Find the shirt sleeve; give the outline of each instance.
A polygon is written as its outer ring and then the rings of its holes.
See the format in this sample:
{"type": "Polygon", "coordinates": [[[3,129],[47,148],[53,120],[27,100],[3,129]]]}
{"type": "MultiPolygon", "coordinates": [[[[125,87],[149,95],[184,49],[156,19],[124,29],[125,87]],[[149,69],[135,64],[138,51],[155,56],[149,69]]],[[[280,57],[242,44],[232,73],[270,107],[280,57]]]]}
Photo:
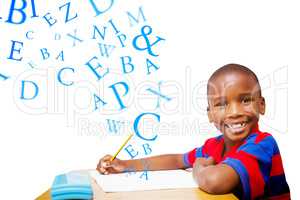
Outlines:
{"type": "Polygon", "coordinates": [[[268,136],[259,142],[258,144],[254,137],[244,144],[233,154],[227,157],[222,163],[226,164],[230,166],[238,173],[243,189],[243,199],[254,199],[263,195],[264,195],[265,185],[268,182],[272,163],[272,159],[274,147],[277,144],[272,136],[268,136]]]}
{"type": "Polygon", "coordinates": [[[196,159],[196,158],[203,157],[204,157],[202,151],[203,147],[198,147],[200,148],[196,148],[191,151],[188,152],[183,155],[183,160],[186,167],[192,167],[196,159]]]}
{"type": "Polygon", "coordinates": [[[196,159],[202,157],[207,158],[212,155],[211,151],[214,151],[218,144],[219,144],[221,137],[222,136],[218,136],[218,137],[211,138],[206,140],[204,144],[201,147],[193,149],[193,150],[188,152],[183,155],[183,160],[186,167],[192,167],[196,159]]]}

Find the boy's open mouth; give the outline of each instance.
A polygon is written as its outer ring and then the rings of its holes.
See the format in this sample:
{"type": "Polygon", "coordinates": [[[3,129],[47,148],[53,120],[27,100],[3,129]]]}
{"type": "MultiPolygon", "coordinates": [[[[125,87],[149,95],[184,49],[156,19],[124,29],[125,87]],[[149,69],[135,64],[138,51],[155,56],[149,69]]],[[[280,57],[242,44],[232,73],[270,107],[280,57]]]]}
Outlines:
{"type": "Polygon", "coordinates": [[[242,121],[242,122],[226,123],[225,124],[225,128],[227,128],[230,132],[234,134],[238,134],[244,132],[245,129],[247,124],[249,123],[246,121],[242,121]]]}

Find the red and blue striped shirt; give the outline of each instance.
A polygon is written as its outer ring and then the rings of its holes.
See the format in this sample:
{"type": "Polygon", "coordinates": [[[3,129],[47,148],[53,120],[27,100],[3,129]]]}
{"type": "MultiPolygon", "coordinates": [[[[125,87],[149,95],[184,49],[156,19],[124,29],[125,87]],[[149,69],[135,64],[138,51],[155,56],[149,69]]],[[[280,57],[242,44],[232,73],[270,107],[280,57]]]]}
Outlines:
{"type": "Polygon", "coordinates": [[[200,157],[213,157],[217,164],[226,164],[232,167],[236,171],[240,178],[240,185],[236,188],[235,193],[238,196],[243,199],[264,199],[266,198],[276,200],[290,199],[289,187],[286,181],[284,170],[278,146],[275,140],[271,134],[260,132],[256,127],[241,144],[235,146],[223,155],[222,154],[224,147],[224,140],[223,135],[213,138],[208,139],[202,147],[193,149],[193,150],[185,154],[183,159],[186,166],[191,167],[196,159],[200,157]]]}

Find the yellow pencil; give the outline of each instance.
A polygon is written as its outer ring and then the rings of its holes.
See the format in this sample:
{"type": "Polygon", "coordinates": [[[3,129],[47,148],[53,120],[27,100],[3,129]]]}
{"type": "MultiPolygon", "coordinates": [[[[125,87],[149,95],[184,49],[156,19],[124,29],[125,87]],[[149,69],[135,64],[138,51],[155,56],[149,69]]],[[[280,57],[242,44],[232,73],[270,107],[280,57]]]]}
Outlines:
{"type": "Polygon", "coordinates": [[[131,138],[133,135],[134,134],[130,134],[129,136],[119,149],[114,155],[111,159],[111,161],[113,161],[119,153],[131,138]]]}

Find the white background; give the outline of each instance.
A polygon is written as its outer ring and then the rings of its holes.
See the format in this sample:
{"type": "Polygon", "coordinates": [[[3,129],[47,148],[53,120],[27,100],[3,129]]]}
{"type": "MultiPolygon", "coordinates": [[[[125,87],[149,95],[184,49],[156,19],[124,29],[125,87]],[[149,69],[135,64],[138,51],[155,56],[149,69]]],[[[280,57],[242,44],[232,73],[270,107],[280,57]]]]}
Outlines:
{"type": "MultiPolygon", "coordinates": [[[[250,67],[260,79],[267,105],[267,114],[261,118],[260,125],[262,130],[271,132],[278,142],[282,156],[286,175],[293,199],[300,198],[300,193],[296,189],[299,181],[298,142],[299,137],[297,128],[299,88],[299,23],[300,15],[295,1],[160,1],[116,1],[111,10],[101,16],[96,17],[89,3],[71,2],[71,10],[78,13],[78,19],[64,25],[65,13],[58,10],[66,1],[36,2],[37,11],[40,16],[50,12],[59,22],[50,28],[42,18],[28,18],[24,25],[14,25],[3,22],[7,19],[10,4],[6,1],[2,0],[0,12],[0,73],[9,74],[12,78],[0,82],[1,96],[0,171],[1,199],[33,199],[50,187],[55,176],[72,170],[95,168],[99,158],[108,153],[112,154],[131,130],[133,121],[138,114],[147,111],[155,112],[161,115],[161,124],[152,124],[160,134],[155,142],[149,142],[153,150],[152,154],[185,152],[203,144],[205,138],[214,136],[217,132],[208,122],[204,111],[206,106],[205,97],[205,82],[213,71],[228,63],[237,63],[250,67]],[[111,17],[128,36],[127,47],[116,51],[110,60],[105,61],[114,73],[108,78],[97,83],[94,76],[84,64],[93,56],[99,54],[96,41],[91,39],[93,25],[104,25],[111,17]],[[110,103],[109,108],[119,107],[107,86],[120,80],[128,82],[130,91],[125,101],[129,108],[122,112],[112,111],[92,112],[93,104],[91,97],[92,93],[101,94],[110,103]],[[158,58],[151,58],[144,52],[137,52],[131,46],[130,40],[139,33],[139,29],[144,23],[152,26],[154,35],[159,35],[167,40],[154,49],[160,54],[158,58]],[[40,90],[39,96],[30,102],[24,102],[19,98],[21,80],[32,80],[38,83],[40,90]],[[118,136],[110,136],[104,125],[106,119],[128,120],[128,127],[118,136]],[[156,89],[159,81],[163,81],[161,92],[174,98],[169,102],[162,100],[160,110],[155,109],[156,97],[144,91],[148,85],[156,89]],[[75,85],[67,88],[59,84],[56,78],[58,69],[72,65],[76,70],[75,74],[66,75],[66,79],[75,81],[75,85]],[[22,52],[23,62],[12,61],[7,59],[10,52],[11,40],[24,41],[22,52]],[[130,27],[126,11],[137,12],[139,6],[143,6],[146,21],[130,27]],[[119,56],[130,55],[136,64],[135,70],[127,75],[122,75],[119,56]],[[160,69],[150,75],[146,75],[145,58],[149,58],[159,65],[160,69]],[[76,28],[83,41],[72,48],[72,40],[65,36],[76,28]],[[43,61],[40,52],[40,48],[47,48],[51,54],[51,58],[43,61]],[[63,48],[65,55],[65,61],[61,62],[54,59],[63,48]],[[25,33],[33,29],[35,38],[31,40],[26,39],[25,33]],[[201,125],[197,128],[185,129],[181,126],[195,123],[201,125]],[[63,38],[59,41],[54,41],[54,33],[60,33],[63,38]],[[33,70],[28,64],[31,60],[37,65],[33,70]]],[[[139,157],[144,156],[141,145],[146,142],[136,137],[130,142],[139,153],[139,157]]],[[[118,157],[125,159],[130,157],[123,151],[118,157]]],[[[115,41],[113,32],[109,32],[108,40],[115,41]]],[[[106,1],[94,1],[100,4],[106,1]]]]}

